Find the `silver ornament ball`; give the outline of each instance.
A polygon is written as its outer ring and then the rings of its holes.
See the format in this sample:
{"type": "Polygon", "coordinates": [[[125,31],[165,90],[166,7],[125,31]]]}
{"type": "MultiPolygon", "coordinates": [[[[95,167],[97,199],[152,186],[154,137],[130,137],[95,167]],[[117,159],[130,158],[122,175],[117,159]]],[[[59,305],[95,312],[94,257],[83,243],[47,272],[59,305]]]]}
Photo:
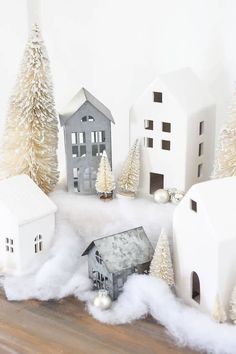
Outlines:
{"type": "Polygon", "coordinates": [[[99,290],[98,295],[97,293],[96,297],[95,297],[93,302],[94,306],[100,308],[102,310],[106,310],[110,308],[112,303],[111,297],[108,295],[108,291],[106,290],[99,290]]]}
{"type": "Polygon", "coordinates": [[[159,190],[155,191],[154,195],[153,198],[154,196],[154,201],[157,203],[167,203],[169,201],[170,197],[170,196],[167,190],[163,189],[157,189],[159,190]]]}
{"type": "Polygon", "coordinates": [[[173,204],[177,204],[183,199],[184,195],[184,193],[182,192],[178,192],[176,193],[171,196],[171,201],[173,204]]]}

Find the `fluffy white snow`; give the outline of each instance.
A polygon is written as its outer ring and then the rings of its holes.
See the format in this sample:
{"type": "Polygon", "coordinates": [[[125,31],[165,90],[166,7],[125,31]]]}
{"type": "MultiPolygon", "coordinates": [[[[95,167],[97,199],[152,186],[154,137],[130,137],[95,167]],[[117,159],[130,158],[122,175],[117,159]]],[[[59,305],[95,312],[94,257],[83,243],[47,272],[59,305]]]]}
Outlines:
{"type": "Polygon", "coordinates": [[[154,247],[162,226],[166,228],[167,232],[171,232],[171,221],[174,208],[171,204],[163,205],[157,205],[151,201],[142,199],[130,200],[117,199],[109,202],[102,202],[94,196],[85,197],[69,194],[59,189],[51,196],[60,209],[57,218],[57,229],[54,244],[49,253],[41,264],[32,264],[29,274],[22,277],[8,277],[4,279],[3,284],[7,298],[11,300],[23,300],[31,298],[36,298],[40,300],[58,299],[72,294],[79,299],[88,302],[88,309],[92,316],[104,323],[117,324],[126,323],[145,316],[149,313],[160,323],[164,325],[179,345],[188,346],[192,348],[210,353],[227,354],[236,354],[236,326],[229,324],[217,324],[207,316],[181,303],[172,293],[164,282],[155,278],[144,275],[132,275],[125,285],[123,292],[110,310],[102,311],[94,307],[91,301],[96,294],[90,290],[91,284],[87,275],[87,257],[79,257],[85,248],[93,239],[142,225],[154,247]]]}

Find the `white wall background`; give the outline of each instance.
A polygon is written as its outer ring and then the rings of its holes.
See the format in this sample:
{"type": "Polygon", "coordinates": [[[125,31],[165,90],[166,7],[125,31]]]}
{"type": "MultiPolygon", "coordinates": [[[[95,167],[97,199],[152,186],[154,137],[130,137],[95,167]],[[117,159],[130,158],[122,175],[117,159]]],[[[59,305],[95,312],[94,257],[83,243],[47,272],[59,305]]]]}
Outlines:
{"type": "MultiPolygon", "coordinates": [[[[26,0],[1,0],[0,5],[0,130],[3,126],[6,114],[8,98],[15,81],[28,33],[29,24],[36,18],[40,18],[44,37],[50,57],[55,89],[55,94],[58,111],[80,87],[84,86],[94,94],[111,109],[117,123],[113,131],[113,150],[115,167],[117,167],[126,155],[128,146],[128,111],[134,101],[158,73],[186,66],[191,66],[205,82],[217,103],[217,131],[227,115],[227,110],[231,100],[236,76],[236,44],[235,40],[236,26],[235,16],[236,4],[235,0],[88,0],[29,0],[29,8],[26,0]]],[[[61,141],[60,156],[63,161],[63,150],[61,141]]]]}

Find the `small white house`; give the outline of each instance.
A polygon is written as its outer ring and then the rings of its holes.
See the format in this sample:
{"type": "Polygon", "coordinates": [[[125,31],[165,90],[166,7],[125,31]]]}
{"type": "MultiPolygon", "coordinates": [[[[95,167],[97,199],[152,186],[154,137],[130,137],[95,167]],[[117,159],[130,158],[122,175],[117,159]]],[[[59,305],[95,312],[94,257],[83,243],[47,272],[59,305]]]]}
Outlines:
{"type": "Polygon", "coordinates": [[[173,243],[174,265],[176,280],[176,289],[178,296],[182,298],[187,304],[196,306],[204,312],[212,314],[217,295],[219,297],[227,313],[230,298],[233,288],[236,284],[236,177],[230,177],[228,178],[213,180],[197,184],[192,186],[174,212],[173,227],[173,243]]]}
{"type": "Polygon", "coordinates": [[[41,190],[27,175],[21,175],[6,179],[0,182],[0,216],[1,220],[0,231],[0,254],[1,272],[8,273],[21,274],[27,272],[30,264],[36,257],[40,257],[49,249],[54,234],[55,226],[55,213],[57,209],[56,205],[41,190]]]}
{"type": "Polygon", "coordinates": [[[215,106],[204,86],[191,69],[186,68],[158,76],[156,80],[147,88],[130,110],[130,145],[137,138],[141,138],[142,145],[141,152],[141,162],[140,193],[145,195],[152,194],[159,188],[177,188],[180,190],[186,191],[195,183],[205,180],[209,177],[212,168],[214,149],[215,121],[215,106]]]}

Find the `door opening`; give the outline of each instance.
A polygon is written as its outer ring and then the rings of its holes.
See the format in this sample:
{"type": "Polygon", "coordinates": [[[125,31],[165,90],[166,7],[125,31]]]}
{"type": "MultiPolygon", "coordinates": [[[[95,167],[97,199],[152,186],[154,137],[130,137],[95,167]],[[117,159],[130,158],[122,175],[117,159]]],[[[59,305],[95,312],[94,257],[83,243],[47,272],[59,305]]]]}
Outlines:
{"type": "Polygon", "coordinates": [[[150,173],[150,194],[152,194],[158,189],[162,189],[164,186],[164,175],[162,174],[150,173]]]}
{"type": "Polygon", "coordinates": [[[198,276],[196,272],[194,272],[196,271],[192,272],[192,299],[198,303],[200,304],[200,281],[198,276]]]}

